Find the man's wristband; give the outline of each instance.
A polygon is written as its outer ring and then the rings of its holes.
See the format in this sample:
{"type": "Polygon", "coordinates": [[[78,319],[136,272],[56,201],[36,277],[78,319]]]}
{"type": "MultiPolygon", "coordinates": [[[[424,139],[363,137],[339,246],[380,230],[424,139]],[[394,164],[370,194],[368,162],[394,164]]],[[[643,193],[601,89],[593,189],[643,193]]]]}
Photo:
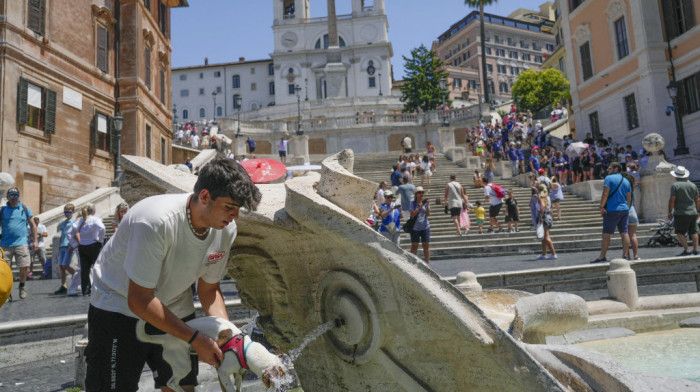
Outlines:
{"type": "Polygon", "coordinates": [[[198,329],[197,331],[196,329],[195,331],[190,339],[189,338],[188,344],[192,344],[194,340],[195,340],[199,333],[198,329]]]}

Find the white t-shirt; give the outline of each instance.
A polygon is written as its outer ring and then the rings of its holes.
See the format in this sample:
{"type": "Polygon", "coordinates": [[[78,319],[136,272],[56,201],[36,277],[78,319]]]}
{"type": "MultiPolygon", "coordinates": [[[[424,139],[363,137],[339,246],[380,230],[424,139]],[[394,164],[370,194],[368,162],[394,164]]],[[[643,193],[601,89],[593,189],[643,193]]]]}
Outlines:
{"type": "Polygon", "coordinates": [[[39,223],[37,226],[37,231],[38,247],[42,248],[45,247],[44,238],[42,234],[47,232],[47,230],[44,224],[39,223]]]}
{"type": "Polygon", "coordinates": [[[497,205],[502,204],[502,199],[501,199],[496,196],[496,192],[492,189],[492,185],[490,184],[484,187],[484,196],[488,196],[490,200],[490,204],[493,205],[497,205]]]}
{"type": "Polygon", "coordinates": [[[237,233],[237,227],[234,221],[222,230],[211,229],[206,239],[201,240],[194,236],[189,226],[186,215],[186,205],[189,194],[153,196],[143,200],[132,207],[123,218],[115,235],[102,250],[91,273],[93,285],[91,300],[92,305],[101,309],[120,313],[132,317],[138,317],[130,311],[127,302],[129,280],[145,288],[154,288],[156,297],[178,317],[182,318],[194,313],[193,297],[189,287],[201,277],[207,283],[218,283],[225,273],[230,250],[237,233]]]}

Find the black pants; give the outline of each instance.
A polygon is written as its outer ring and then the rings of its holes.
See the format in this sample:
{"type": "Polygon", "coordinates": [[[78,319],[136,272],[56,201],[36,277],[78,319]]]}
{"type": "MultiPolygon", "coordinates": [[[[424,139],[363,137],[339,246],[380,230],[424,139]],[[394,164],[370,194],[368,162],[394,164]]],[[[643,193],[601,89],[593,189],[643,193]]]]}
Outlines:
{"type": "Polygon", "coordinates": [[[80,256],[81,276],[81,284],[82,292],[84,295],[90,292],[91,285],[90,278],[90,271],[96,260],[102,247],[102,243],[97,242],[87,245],[79,245],[78,251],[80,256]]]}

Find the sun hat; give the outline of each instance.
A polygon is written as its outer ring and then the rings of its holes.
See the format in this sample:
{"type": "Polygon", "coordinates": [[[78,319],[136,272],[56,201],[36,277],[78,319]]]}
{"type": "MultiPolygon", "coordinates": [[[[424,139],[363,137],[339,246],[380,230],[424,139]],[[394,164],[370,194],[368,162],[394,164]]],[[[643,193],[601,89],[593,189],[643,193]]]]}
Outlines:
{"type": "Polygon", "coordinates": [[[670,172],[671,175],[676,178],[688,178],[690,174],[690,172],[683,166],[677,166],[674,170],[670,172]]]}
{"type": "Polygon", "coordinates": [[[418,186],[418,188],[417,186],[414,193],[418,193],[420,192],[424,193],[425,192],[423,187],[422,186],[418,186]]]}
{"type": "Polygon", "coordinates": [[[388,190],[387,189],[384,193],[384,197],[386,198],[387,197],[393,197],[394,195],[392,191],[388,190]]]}

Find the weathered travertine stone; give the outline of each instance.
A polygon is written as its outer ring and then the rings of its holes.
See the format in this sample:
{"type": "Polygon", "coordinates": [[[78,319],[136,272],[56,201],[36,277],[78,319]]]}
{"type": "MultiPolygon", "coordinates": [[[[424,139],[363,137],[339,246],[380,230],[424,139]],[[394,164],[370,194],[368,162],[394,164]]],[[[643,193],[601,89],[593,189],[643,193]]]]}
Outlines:
{"type": "Polygon", "coordinates": [[[636,278],[636,273],[630,268],[630,261],[623,259],[615,259],[610,262],[610,266],[607,273],[608,279],[608,289],[610,297],[626,304],[631,310],[635,309],[639,300],[636,278]]]}
{"type": "Polygon", "coordinates": [[[695,317],[693,318],[686,319],[682,321],[679,324],[681,328],[700,328],[700,317],[695,317]]]}
{"type": "Polygon", "coordinates": [[[15,180],[13,176],[11,174],[3,172],[0,172],[0,198],[4,198],[5,195],[8,189],[15,185],[15,180]]]}
{"type": "Polygon", "coordinates": [[[585,300],[573,294],[565,293],[550,292],[523,298],[517,301],[515,305],[515,318],[512,325],[512,335],[518,340],[528,343],[545,344],[547,335],[561,335],[581,328],[586,325],[588,318],[588,310],[585,300]]]}
{"type": "Polygon", "coordinates": [[[468,271],[464,271],[457,274],[456,279],[455,287],[465,294],[474,293],[472,294],[477,294],[482,292],[482,286],[478,282],[476,276],[473,272],[468,271]]]}
{"type": "Polygon", "coordinates": [[[352,169],[354,162],[354,153],[350,150],[346,149],[322,162],[322,175],[318,185],[318,194],[337,205],[355,217],[363,221],[369,216],[372,208],[372,199],[375,192],[378,187],[377,183],[352,175],[352,169]]]}

